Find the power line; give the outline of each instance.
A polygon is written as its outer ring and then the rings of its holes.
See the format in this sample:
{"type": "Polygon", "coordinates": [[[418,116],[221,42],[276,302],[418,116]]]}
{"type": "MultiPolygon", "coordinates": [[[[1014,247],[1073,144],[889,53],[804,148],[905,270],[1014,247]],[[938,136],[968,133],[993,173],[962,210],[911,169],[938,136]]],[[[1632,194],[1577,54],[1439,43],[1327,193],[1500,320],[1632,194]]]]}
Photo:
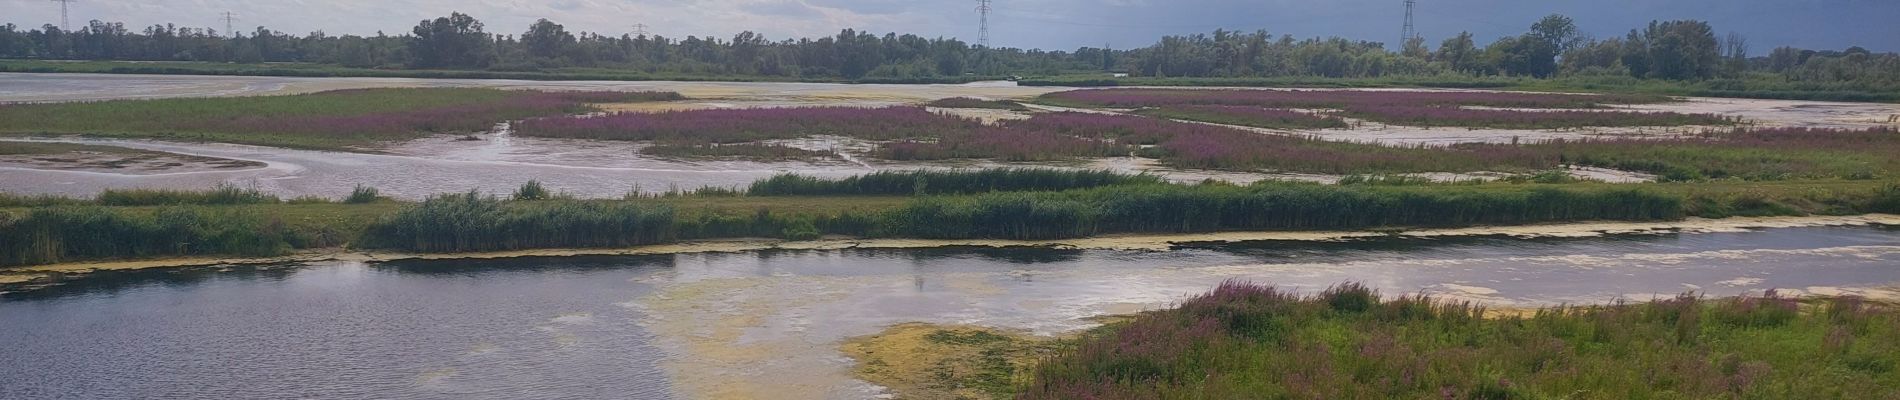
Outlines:
{"type": "Polygon", "coordinates": [[[648,34],[647,28],[650,27],[646,24],[642,23],[639,23],[632,26],[634,28],[633,33],[634,37],[638,38],[647,36],[648,34]]]}
{"type": "Polygon", "coordinates": [[[61,31],[70,31],[69,20],[69,5],[78,0],[50,0],[52,1],[60,3],[61,23],[61,31]]]}
{"type": "Polygon", "coordinates": [[[976,10],[980,13],[980,23],[978,45],[984,47],[989,47],[989,14],[993,9],[991,6],[991,0],[978,0],[979,4],[976,10]]]}
{"type": "Polygon", "coordinates": [[[1401,47],[1405,46],[1412,40],[1418,37],[1414,23],[1414,11],[1417,0],[1405,0],[1405,15],[1403,24],[1401,40],[1399,43],[1401,47]]]}
{"type": "Polygon", "coordinates": [[[227,28],[226,32],[233,37],[238,36],[234,28],[234,22],[238,19],[234,13],[227,11],[222,13],[222,19],[225,23],[227,28]]]}

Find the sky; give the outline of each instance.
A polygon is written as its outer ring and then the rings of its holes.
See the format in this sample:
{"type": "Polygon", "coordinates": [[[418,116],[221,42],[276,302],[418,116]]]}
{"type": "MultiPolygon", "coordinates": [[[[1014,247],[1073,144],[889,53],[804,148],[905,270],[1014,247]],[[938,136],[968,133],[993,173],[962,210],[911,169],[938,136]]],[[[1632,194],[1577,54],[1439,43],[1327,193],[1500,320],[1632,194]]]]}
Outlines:
{"type": "MultiPolygon", "coordinates": [[[[671,37],[697,36],[726,38],[749,29],[774,40],[832,35],[845,28],[975,40],[978,28],[977,0],[920,1],[910,0],[168,0],[78,0],[70,6],[75,27],[89,20],[120,21],[135,30],[154,24],[170,23],[198,27],[223,27],[219,13],[236,12],[238,30],[249,31],[259,26],[299,34],[321,30],[333,35],[407,32],[421,20],[460,11],[484,21],[489,32],[517,34],[538,18],[548,18],[573,30],[617,34],[632,32],[634,24],[646,24],[646,31],[671,37]]],[[[1783,45],[1824,50],[1860,46],[1876,51],[1900,51],[1900,0],[1419,0],[1415,17],[1419,32],[1432,44],[1461,31],[1471,31],[1482,43],[1523,32],[1540,17],[1555,13],[1573,17],[1585,34],[1606,38],[1622,35],[1653,20],[1692,19],[1711,21],[1719,35],[1734,32],[1746,36],[1755,55],[1783,45]]],[[[1070,50],[1083,46],[1123,49],[1150,45],[1163,35],[1208,32],[1218,28],[1246,31],[1262,30],[1299,37],[1335,36],[1392,43],[1400,36],[1404,0],[994,0],[990,17],[992,46],[1070,50]]],[[[0,0],[0,22],[35,27],[59,21],[59,4],[50,0],[0,0]]]]}

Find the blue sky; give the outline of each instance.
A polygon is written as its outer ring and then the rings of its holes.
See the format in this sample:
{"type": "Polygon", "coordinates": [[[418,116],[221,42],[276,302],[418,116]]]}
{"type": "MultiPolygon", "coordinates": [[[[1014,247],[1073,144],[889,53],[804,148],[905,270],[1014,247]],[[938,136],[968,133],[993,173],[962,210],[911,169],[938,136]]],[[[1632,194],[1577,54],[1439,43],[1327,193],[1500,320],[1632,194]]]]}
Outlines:
{"type": "MultiPolygon", "coordinates": [[[[536,18],[550,18],[575,30],[623,33],[644,22],[651,32],[678,37],[690,35],[727,37],[742,30],[758,31],[773,39],[832,34],[845,27],[975,39],[976,30],[975,0],[931,1],[896,0],[280,0],[79,0],[72,8],[75,25],[91,19],[123,21],[135,27],[168,22],[191,26],[223,27],[216,14],[228,10],[239,14],[241,31],[261,25],[297,34],[321,29],[332,34],[402,33],[421,20],[457,10],[477,16],[494,32],[518,33],[536,18]]],[[[1698,19],[1711,21],[1719,33],[1738,32],[1748,37],[1756,55],[1780,45],[1836,49],[1857,45],[1878,51],[1900,51],[1900,0],[1420,0],[1416,19],[1420,32],[1433,43],[1461,31],[1472,31],[1483,42],[1523,32],[1536,19],[1556,12],[1574,17],[1586,33],[1600,37],[1618,36],[1653,19],[1698,19]]],[[[1299,37],[1336,36],[1391,42],[1399,36],[1403,0],[994,0],[993,44],[1002,46],[1062,49],[1109,44],[1117,48],[1145,46],[1161,35],[1204,32],[1219,28],[1249,31],[1260,29],[1299,37]]],[[[58,21],[58,4],[48,0],[0,0],[0,22],[34,27],[58,21]]]]}

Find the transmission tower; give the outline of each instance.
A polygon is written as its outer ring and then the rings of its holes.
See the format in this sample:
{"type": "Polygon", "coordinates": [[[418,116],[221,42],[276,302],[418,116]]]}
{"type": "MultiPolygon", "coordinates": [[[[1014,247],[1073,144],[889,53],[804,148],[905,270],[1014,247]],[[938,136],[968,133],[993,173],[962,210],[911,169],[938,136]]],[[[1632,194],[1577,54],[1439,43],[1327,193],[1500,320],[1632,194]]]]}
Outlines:
{"type": "Polygon", "coordinates": [[[639,23],[632,26],[634,28],[633,33],[634,37],[638,38],[648,36],[647,27],[649,26],[643,23],[639,23]]]}
{"type": "Polygon", "coordinates": [[[1418,36],[1417,35],[1414,23],[1414,12],[1416,0],[1405,0],[1405,14],[1401,40],[1398,44],[1402,47],[1418,36]]]}
{"type": "Polygon", "coordinates": [[[991,0],[978,0],[979,5],[976,9],[979,13],[981,17],[979,31],[978,45],[982,47],[989,47],[989,27],[988,14],[992,11],[991,0]]]}
{"type": "Polygon", "coordinates": [[[233,37],[237,37],[237,33],[234,29],[234,22],[238,19],[234,13],[228,11],[221,14],[227,28],[226,33],[233,37]]]}
{"type": "Polygon", "coordinates": [[[78,0],[52,0],[52,1],[61,3],[60,9],[61,17],[61,31],[70,31],[69,20],[69,5],[78,0]]]}

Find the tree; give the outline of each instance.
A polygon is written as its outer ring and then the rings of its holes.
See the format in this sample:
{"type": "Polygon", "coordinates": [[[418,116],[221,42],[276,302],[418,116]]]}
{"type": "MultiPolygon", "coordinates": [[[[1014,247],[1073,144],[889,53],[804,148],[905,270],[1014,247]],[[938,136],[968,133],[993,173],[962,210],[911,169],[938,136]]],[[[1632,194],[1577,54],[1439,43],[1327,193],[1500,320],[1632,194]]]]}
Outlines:
{"type": "Polygon", "coordinates": [[[1630,67],[1632,76],[1674,80],[1706,79],[1714,76],[1719,62],[1720,49],[1712,28],[1705,22],[1691,20],[1667,21],[1654,21],[1639,35],[1633,31],[1626,50],[1625,65],[1630,67]]]}
{"type": "Polygon", "coordinates": [[[1577,46],[1562,55],[1561,70],[1566,73],[1574,74],[1590,71],[1594,69],[1599,70],[1613,69],[1621,65],[1624,44],[1622,39],[1611,39],[1602,41],[1593,41],[1577,46]]]}
{"type": "Polygon", "coordinates": [[[1425,40],[1421,37],[1413,37],[1407,39],[1403,45],[1401,54],[1406,57],[1422,59],[1429,58],[1431,52],[1425,46],[1425,40]]]}
{"type": "Polygon", "coordinates": [[[483,30],[483,24],[469,15],[453,12],[451,16],[422,21],[413,31],[413,35],[408,41],[408,48],[412,55],[412,66],[420,68],[453,68],[486,67],[492,60],[491,38],[483,30]]]}
{"type": "Polygon", "coordinates": [[[1444,63],[1453,70],[1466,73],[1475,72],[1478,68],[1478,59],[1480,55],[1470,32],[1462,32],[1458,35],[1445,40],[1441,45],[1435,59],[1444,63]]]}
{"type": "Polygon", "coordinates": [[[1566,52],[1582,43],[1582,39],[1574,22],[1571,18],[1557,14],[1552,14],[1532,25],[1530,35],[1535,38],[1542,41],[1559,53],[1566,52]]]}
{"type": "Polygon", "coordinates": [[[1535,35],[1527,35],[1503,38],[1486,48],[1485,55],[1488,62],[1501,73],[1520,76],[1545,77],[1553,75],[1556,71],[1555,57],[1558,49],[1535,35]]]}
{"type": "Polygon", "coordinates": [[[567,48],[574,45],[576,41],[574,35],[568,33],[562,25],[554,23],[546,19],[541,19],[530,26],[529,30],[520,37],[520,41],[529,55],[540,58],[549,59],[561,56],[567,48]]]}

